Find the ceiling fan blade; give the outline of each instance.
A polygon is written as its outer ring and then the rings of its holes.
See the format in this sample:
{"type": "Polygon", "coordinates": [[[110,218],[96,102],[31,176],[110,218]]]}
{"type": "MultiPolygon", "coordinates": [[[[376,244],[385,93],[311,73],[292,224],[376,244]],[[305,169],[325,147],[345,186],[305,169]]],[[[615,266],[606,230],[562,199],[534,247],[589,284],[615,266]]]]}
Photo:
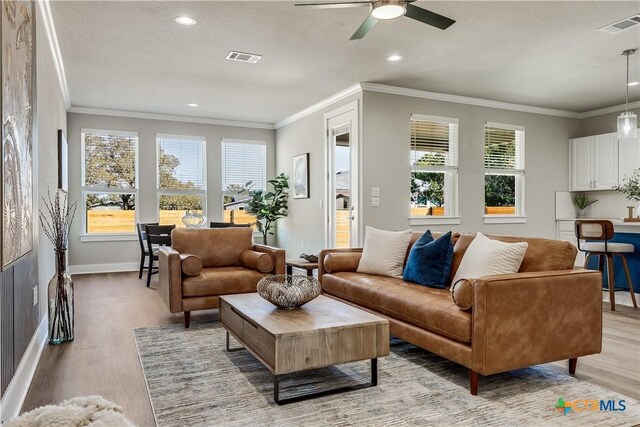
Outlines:
{"type": "Polygon", "coordinates": [[[446,17],[419,7],[415,6],[411,4],[406,4],[406,12],[405,16],[421,22],[435,27],[443,30],[447,28],[456,22],[456,21],[446,17]]]}
{"type": "Polygon", "coordinates": [[[362,39],[375,25],[379,21],[374,16],[369,15],[356,31],[351,37],[350,40],[355,40],[362,39]]]}
{"type": "Polygon", "coordinates": [[[369,0],[364,2],[337,2],[315,3],[299,3],[294,6],[304,6],[309,8],[322,9],[347,8],[359,7],[364,6],[370,6],[369,0]]]}

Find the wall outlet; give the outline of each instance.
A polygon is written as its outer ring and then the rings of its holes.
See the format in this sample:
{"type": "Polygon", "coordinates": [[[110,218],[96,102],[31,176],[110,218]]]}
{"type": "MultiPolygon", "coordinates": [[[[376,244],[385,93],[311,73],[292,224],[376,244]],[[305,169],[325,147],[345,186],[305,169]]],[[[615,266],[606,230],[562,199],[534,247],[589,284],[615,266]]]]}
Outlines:
{"type": "Polygon", "coordinates": [[[301,249],[304,249],[305,243],[304,241],[301,241],[301,249]]]}
{"type": "Polygon", "coordinates": [[[38,302],[38,287],[37,285],[33,287],[33,306],[36,306],[38,302]]]}
{"type": "Polygon", "coordinates": [[[371,190],[371,196],[375,197],[379,197],[380,195],[380,188],[378,187],[372,187],[371,190]]]}
{"type": "Polygon", "coordinates": [[[323,199],[319,199],[319,207],[322,208],[323,208],[323,199]]]}
{"type": "Polygon", "coordinates": [[[379,207],[380,205],[380,198],[378,197],[371,197],[371,206],[374,207],[379,207]]]}

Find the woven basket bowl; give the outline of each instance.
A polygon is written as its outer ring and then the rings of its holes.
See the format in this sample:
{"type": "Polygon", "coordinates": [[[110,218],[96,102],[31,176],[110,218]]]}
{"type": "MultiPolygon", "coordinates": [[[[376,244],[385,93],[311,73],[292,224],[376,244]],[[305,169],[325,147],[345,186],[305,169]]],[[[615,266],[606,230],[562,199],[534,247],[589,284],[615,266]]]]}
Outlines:
{"type": "Polygon", "coordinates": [[[321,286],[318,280],[312,277],[297,275],[274,275],[262,278],[257,285],[257,292],[263,298],[279,308],[289,309],[298,308],[317,297],[321,292],[321,286]]]}

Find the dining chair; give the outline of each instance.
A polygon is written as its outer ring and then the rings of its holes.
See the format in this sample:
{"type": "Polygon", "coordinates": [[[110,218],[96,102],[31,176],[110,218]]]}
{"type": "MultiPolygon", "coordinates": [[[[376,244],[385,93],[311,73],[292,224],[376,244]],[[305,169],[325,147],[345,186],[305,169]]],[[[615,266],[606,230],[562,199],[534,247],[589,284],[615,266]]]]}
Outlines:
{"type": "Polygon", "coordinates": [[[249,227],[252,225],[250,224],[236,224],[232,222],[227,223],[225,222],[210,222],[210,228],[221,228],[242,227],[249,227]]]}
{"type": "Polygon", "coordinates": [[[146,257],[150,254],[146,246],[146,225],[160,225],[157,223],[137,223],[136,226],[139,240],[139,244],[141,252],[141,256],[139,268],[139,278],[141,280],[145,264],[146,257]]]}
{"type": "Polygon", "coordinates": [[[609,295],[611,311],[615,311],[615,291],[628,291],[624,288],[616,288],[615,283],[615,274],[614,261],[615,257],[619,257],[622,263],[633,306],[637,309],[637,303],[635,297],[632,280],[626,258],[626,254],[635,252],[635,245],[628,243],[610,242],[614,235],[614,227],[612,222],[607,220],[576,220],[575,225],[576,236],[578,243],[578,250],[582,251],[586,253],[584,267],[587,268],[589,261],[592,256],[597,256],[598,260],[598,270],[604,273],[605,269],[605,259],[608,282],[607,286],[609,295]]]}
{"type": "Polygon", "coordinates": [[[171,231],[177,227],[174,225],[146,225],[145,229],[146,233],[147,249],[149,253],[149,261],[148,266],[146,287],[150,286],[151,275],[158,273],[158,268],[154,266],[154,261],[158,261],[158,246],[171,246],[171,231]]]}

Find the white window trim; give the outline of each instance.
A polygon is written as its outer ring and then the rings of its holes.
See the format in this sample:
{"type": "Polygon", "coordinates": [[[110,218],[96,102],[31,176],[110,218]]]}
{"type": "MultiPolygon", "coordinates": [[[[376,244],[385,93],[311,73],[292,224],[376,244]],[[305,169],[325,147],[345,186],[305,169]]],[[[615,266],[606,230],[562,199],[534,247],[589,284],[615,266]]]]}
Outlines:
{"type": "Polygon", "coordinates": [[[85,128],[81,128],[81,210],[82,230],[80,234],[80,242],[101,241],[113,241],[138,240],[137,231],[135,230],[130,233],[87,233],[87,226],[86,194],[93,193],[133,194],[136,201],[136,208],[134,212],[135,223],[138,224],[139,209],[138,211],[139,195],[139,150],[140,140],[138,132],[85,128]],[[116,135],[133,138],[136,138],[135,151],[135,181],[136,185],[134,189],[120,189],[105,187],[93,187],[85,186],[85,134],[89,133],[104,136],[116,135]]]}
{"type": "Polygon", "coordinates": [[[454,144],[455,150],[454,157],[456,166],[438,166],[410,165],[410,173],[421,171],[426,172],[444,172],[445,216],[437,216],[429,215],[417,217],[409,216],[410,225],[456,225],[460,224],[460,218],[458,215],[458,170],[459,128],[459,119],[444,117],[419,114],[411,113],[410,121],[427,121],[451,124],[458,126],[456,140],[454,144]]]}
{"type": "Polygon", "coordinates": [[[207,196],[207,156],[206,151],[207,149],[206,138],[202,136],[169,134],[165,133],[156,133],[155,142],[155,158],[156,180],[156,222],[160,222],[160,212],[159,205],[161,196],[169,196],[194,195],[202,197],[202,214],[208,221],[207,210],[208,199],[207,196]],[[203,152],[202,151],[203,161],[203,189],[160,189],[159,160],[159,150],[158,139],[167,138],[190,140],[202,142],[203,152]]]}
{"type": "MultiPolygon", "coordinates": [[[[522,139],[523,149],[521,154],[522,158],[523,169],[513,168],[515,169],[489,169],[485,168],[485,175],[513,175],[516,177],[515,188],[515,205],[516,211],[515,215],[484,215],[484,224],[506,224],[510,223],[517,224],[527,223],[527,218],[525,214],[525,180],[526,160],[525,156],[526,148],[526,129],[524,126],[491,122],[485,122],[485,129],[488,127],[504,129],[508,130],[521,131],[523,135],[522,139]]],[[[484,132],[483,134],[483,147],[484,145],[484,132]]]]}

